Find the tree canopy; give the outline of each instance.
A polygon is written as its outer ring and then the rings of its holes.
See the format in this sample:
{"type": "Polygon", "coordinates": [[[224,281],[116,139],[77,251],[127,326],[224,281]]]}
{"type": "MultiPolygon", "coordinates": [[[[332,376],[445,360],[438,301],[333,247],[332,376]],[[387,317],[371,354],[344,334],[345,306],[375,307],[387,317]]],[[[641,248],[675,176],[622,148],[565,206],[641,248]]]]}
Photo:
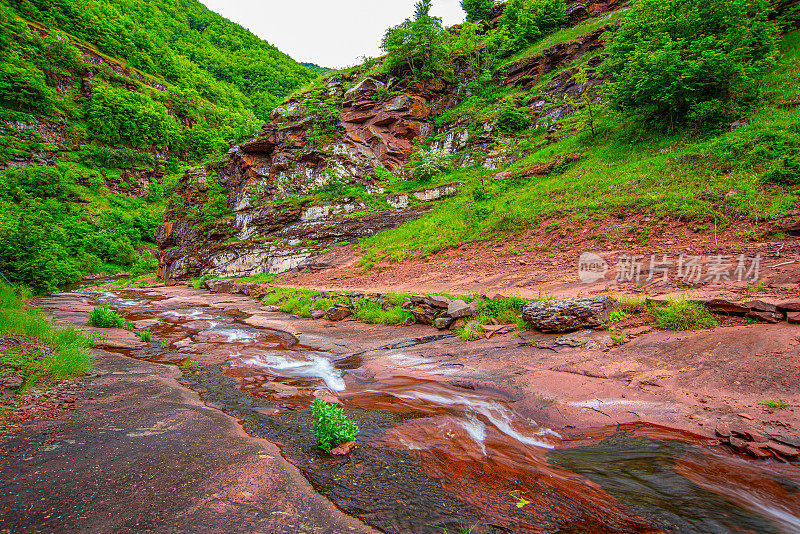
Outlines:
{"type": "Polygon", "coordinates": [[[613,98],[619,108],[636,111],[672,126],[686,122],[713,123],[738,114],[743,107],[756,100],[760,76],[774,64],[777,47],[777,25],[769,20],[770,6],[768,0],[642,0],[631,15],[625,19],[612,41],[609,58],[603,68],[614,75],[613,98]]]}
{"type": "Polygon", "coordinates": [[[313,70],[300,64],[242,27],[212,12],[196,0],[19,0],[8,0],[8,4],[23,17],[67,32],[94,45],[103,53],[122,58],[130,65],[146,73],[162,77],[168,82],[184,89],[193,89],[202,97],[222,107],[246,107],[254,110],[257,116],[266,120],[270,110],[288,94],[317,75],[313,70]]]}

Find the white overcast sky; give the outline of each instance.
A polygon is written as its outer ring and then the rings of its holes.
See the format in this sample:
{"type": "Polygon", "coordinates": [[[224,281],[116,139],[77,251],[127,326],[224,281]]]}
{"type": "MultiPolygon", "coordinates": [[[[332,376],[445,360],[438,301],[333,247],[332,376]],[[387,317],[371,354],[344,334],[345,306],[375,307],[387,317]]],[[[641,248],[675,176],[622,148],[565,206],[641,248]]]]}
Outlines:
{"type": "MultiPolygon", "coordinates": [[[[381,38],[388,27],[396,25],[412,15],[416,0],[199,0],[210,9],[243,26],[300,62],[312,62],[325,67],[342,68],[357,64],[362,56],[373,57],[381,55],[380,46],[381,38]]],[[[432,14],[442,18],[446,27],[463,21],[465,17],[458,0],[433,0],[432,14]]]]}

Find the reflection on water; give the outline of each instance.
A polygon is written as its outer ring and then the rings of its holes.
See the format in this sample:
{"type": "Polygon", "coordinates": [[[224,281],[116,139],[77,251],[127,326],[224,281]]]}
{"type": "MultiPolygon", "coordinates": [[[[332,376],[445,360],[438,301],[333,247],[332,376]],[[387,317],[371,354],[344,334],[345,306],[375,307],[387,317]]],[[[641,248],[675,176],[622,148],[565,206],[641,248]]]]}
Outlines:
{"type": "Polygon", "coordinates": [[[548,459],[572,471],[584,475],[621,501],[666,529],[670,527],[680,532],[707,532],[711,533],[742,532],[766,533],[773,532],[800,533],[800,520],[797,515],[800,508],[800,488],[796,481],[783,480],[766,465],[755,465],[743,459],[686,444],[675,440],[654,440],[636,436],[628,432],[620,432],[598,444],[549,452],[548,459]]]}

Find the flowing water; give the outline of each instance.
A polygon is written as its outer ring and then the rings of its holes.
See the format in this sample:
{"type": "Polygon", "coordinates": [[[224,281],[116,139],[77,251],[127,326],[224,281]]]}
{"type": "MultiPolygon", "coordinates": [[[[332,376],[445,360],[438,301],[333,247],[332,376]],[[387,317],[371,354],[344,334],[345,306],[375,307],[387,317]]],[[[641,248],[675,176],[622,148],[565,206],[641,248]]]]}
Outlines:
{"type": "Polygon", "coordinates": [[[148,350],[124,351],[130,356],[175,364],[193,358],[208,363],[190,382],[207,402],[239,418],[248,431],[280,444],[287,459],[299,467],[319,491],[347,512],[387,532],[458,532],[474,525],[473,533],[486,532],[712,532],[800,533],[800,468],[771,461],[756,463],[734,455],[711,441],[692,438],[679,432],[650,426],[595,430],[565,435],[515,411],[509,398],[501,392],[455,385],[438,376],[424,377],[403,372],[404,357],[393,357],[399,367],[368,372],[359,355],[338,356],[303,345],[288,332],[250,326],[240,312],[204,306],[166,307],[144,291],[97,292],[95,296],[131,320],[160,319],[151,329],[155,338],[148,350]],[[314,447],[309,406],[314,397],[339,401],[362,428],[358,446],[349,458],[331,458],[314,447]],[[189,337],[193,342],[179,349],[162,350],[157,340],[166,337],[174,342],[189,337]]]}

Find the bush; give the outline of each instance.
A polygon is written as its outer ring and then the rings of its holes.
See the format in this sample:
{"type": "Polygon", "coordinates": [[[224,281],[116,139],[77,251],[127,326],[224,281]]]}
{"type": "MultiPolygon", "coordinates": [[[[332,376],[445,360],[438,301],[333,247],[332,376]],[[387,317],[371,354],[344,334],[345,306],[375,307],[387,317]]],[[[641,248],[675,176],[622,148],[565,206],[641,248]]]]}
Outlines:
{"type": "Polygon", "coordinates": [[[445,150],[441,149],[426,150],[422,149],[413,154],[411,162],[414,177],[419,180],[425,182],[429,181],[435,176],[441,172],[447,171],[452,168],[452,158],[445,150]]]}
{"type": "Polygon", "coordinates": [[[508,56],[537,41],[561,27],[566,21],[566,6],[563,0],[509,0],[502,15],[499,20],[497,29],[492,37],[494,47],[500,56],[508,56]]]}
{"type": "Polygon", "coordinates": [[[770,183],[781,185],[789,185],[791,186],[800,184],[800,157],[796,156],[782,156],[774,168],[765,173],[764,180],[770,183]]]}
{"type": "Polygon", "coordinates": [[[498,119],[498,125],[502,131],[515,133],[522,131],[530,127],[530,121],[526,115],[512,104],[507,103],[504,107],[498,119]]]}
{"type": "Polygon", "coordinates": [[[170,116],[165,106],[144,94],[110,86],[104,83],[93,86],[91,99],[86,108],[87,123],[95,137],[101,141],[114,145],[129,143],[139,147],[148,147],[152,145],[167,146],[177,144],[182,134],[182,128],[175,118],[170,116]]]}
{"type": "Polygon", "coordinates": [[[651,307],[650,311],[655,318],[660,328],[666,330],[681,331],[715,327],[719,324],[716,319],[708,310],[704,305],[684,300],[671,300],[665,308],[651,307]]]}
{"type": "Polygon", "coordinates": [[[142,342],[150,342],[152,339],[152,333],[149,329],[141,331],[137,333],[137,335],[142,342]]]}
{"type": "Polygon", "coordinates": [[[314,417],[313,431],[316,437],[319,447],[329,453],[334,448],[340,444],[355,440],[359,430],[358,426],[351,420],[347,419],[344,414],[342,408],[334,404],[328,404],[325,400],[315,399],[312,406],[312,413],[314,417]]]}
{"type": "Polygon", "coordinates": [[[466,19],[469,22],[474,22],[482,20],[487,21],[491,21],[494,12],[495,4],[495,0],[461,0],[461,6],[467,15],[466,19]]]}
{"type": "Polygon", "coordinates": [[[109,246],[109,255],[112,260],[119,265],[126,266],[132,265],[138,257],[134,248],[127,236],[116,240],[109,246]]]}
{"type": "Polygon", "coordinates": [[[54,97],[53,90],[46,86],[44,73],[32,65],[17,66],[4,60],[0,65],[0,105],[16,110],[43,113],[49,113],[53,108],[54,97]]]}
{"type": "Polygon", "coordinates": [[[770,5],[767,0],[642,0],[631,15],[626,18],[612,40],[609,59],[601,67],[614,75],[615,81],[612,85],[614,103],[621,109],[631,109],[670,126],[682,123],[712,124],[739,114],[757,97],[759,79],[773,65],[777,49],[777,23],[768,20],[770,5]]]}
{"type": "Polygon", "coordinates": [[[207,183],[206,196],[206,200],[202,206],[203,221],[210,222],[233,213],[228,204],[229,200],[227,190],[215,178],[211,177],[207,183]]]}
{"type": "Polygon", "coordinates": [[[448,34],[444,29],[440,18],[430,16],[431,0],[421,0],[415,4],[415,13],[413,19],[408,19],[398,26],[387,29],[382,42],[382,49],[387,52],[386,66],[391,70],[409,69],[416,78],[430,78],[445,70],[448,52],[447,47],[448,34]]]}
{"type": "Polygon", "coordinates": [[[124,321],[118,314],[113,311],[109,310],[107,304],[105,304],[101,307],[96,307],[90,312],[89,323],[92,326],[100,328],[122,328],[124,325],[124,321]]]}

